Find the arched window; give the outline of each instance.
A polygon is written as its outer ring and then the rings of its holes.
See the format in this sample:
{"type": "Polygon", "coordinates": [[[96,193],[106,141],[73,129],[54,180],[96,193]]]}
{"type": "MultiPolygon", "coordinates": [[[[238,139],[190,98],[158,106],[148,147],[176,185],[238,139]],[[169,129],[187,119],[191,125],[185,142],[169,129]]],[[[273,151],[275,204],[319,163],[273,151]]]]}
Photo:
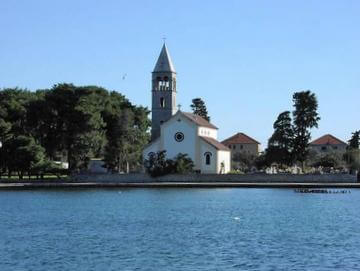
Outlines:
{"type": "Polygon", "coordinates": [[[165,108],[165,99],[166,98],[162,97],[160,99],[160,106],[161,108],[165,108]]]}
{"type": "Polygon", "coordinates": [[[169,90],[169,85],[170,87],[169,83],[169,79],[168,76],[166,76],[163,78],[163,82],[164,90],[169,90]]]}
{"type": "Polygon", "coordinates": [[[208,152],[207,152],[204,154],[205,158],[205,163],[206,165],[210,165],[211,163],[211,159],[212,153],[208,152]]]}

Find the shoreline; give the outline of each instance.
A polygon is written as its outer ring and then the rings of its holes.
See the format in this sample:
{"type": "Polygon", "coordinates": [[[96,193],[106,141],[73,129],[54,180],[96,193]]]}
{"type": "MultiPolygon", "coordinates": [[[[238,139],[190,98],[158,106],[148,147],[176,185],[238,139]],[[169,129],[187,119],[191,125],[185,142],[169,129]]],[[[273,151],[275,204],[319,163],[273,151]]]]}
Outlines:
{"type": "Polygon", "coordinates": [[[105,182],[32,182],[14,182],[10,183],[0,183],[0,190],[15,190],[38,189],[52,189],[75,188],[85,188],[90,189],[105,188],[290,188],[294,189],[301,188],[316,188],[320,189],[324,188],[342,188],[346,189],[360,188],[360,183],[282,183],[276,183],[254,182],[250,183],[242,182],[203,182],[199,183],[193,182],[165,182],[131,183],[105,182]]]}

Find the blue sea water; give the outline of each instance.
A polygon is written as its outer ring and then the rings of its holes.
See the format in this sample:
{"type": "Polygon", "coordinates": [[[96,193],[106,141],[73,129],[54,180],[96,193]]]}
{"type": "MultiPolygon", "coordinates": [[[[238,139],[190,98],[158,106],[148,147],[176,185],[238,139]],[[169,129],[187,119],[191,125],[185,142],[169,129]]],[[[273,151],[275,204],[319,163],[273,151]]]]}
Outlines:
{"type": "Polygon", "coordinates": [[[290,189],[143,189],[80,190],[0,191],[0,271],[43,270],[193,270],[360,270],[360,191],[352,189],[351,194],[299,194],[290,189]]]}

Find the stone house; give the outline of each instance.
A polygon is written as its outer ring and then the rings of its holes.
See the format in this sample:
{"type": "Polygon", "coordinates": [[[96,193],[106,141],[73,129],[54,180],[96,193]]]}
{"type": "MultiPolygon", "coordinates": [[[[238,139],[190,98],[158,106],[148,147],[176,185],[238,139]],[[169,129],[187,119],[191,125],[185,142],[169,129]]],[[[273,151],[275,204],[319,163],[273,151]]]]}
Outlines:
{"type": "Polygon", "coordinates": [[[256,156],[258,156],[260,152],[260,142],[243,133],[240,132],[222,141],[222,143],[230,149],[232,153],[232,158],[235,154],[239,153],[251,155],[256,156]]]}
{"type": "Polygon", "coordinates": [[[320,154],[333,153],[337,153],[342,154],[346,152],[346,147],[347,149],[348,144],[341,140],[330,134],[327,134],[311,142],[309,145],[310,150],[312,150],[320,154]]]}

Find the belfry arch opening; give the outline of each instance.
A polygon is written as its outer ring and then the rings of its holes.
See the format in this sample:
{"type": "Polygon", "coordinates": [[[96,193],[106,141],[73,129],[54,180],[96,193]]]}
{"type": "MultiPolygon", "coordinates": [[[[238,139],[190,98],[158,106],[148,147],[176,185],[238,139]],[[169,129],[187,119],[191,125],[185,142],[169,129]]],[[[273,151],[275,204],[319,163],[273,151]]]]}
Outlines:
{"type": "Polygon", "coordinates": [[[163,76],[165,77],[157,77],[156,80],[156,90],[170,90],[170,84],[169,77],[167,76],[163,76]]]}

